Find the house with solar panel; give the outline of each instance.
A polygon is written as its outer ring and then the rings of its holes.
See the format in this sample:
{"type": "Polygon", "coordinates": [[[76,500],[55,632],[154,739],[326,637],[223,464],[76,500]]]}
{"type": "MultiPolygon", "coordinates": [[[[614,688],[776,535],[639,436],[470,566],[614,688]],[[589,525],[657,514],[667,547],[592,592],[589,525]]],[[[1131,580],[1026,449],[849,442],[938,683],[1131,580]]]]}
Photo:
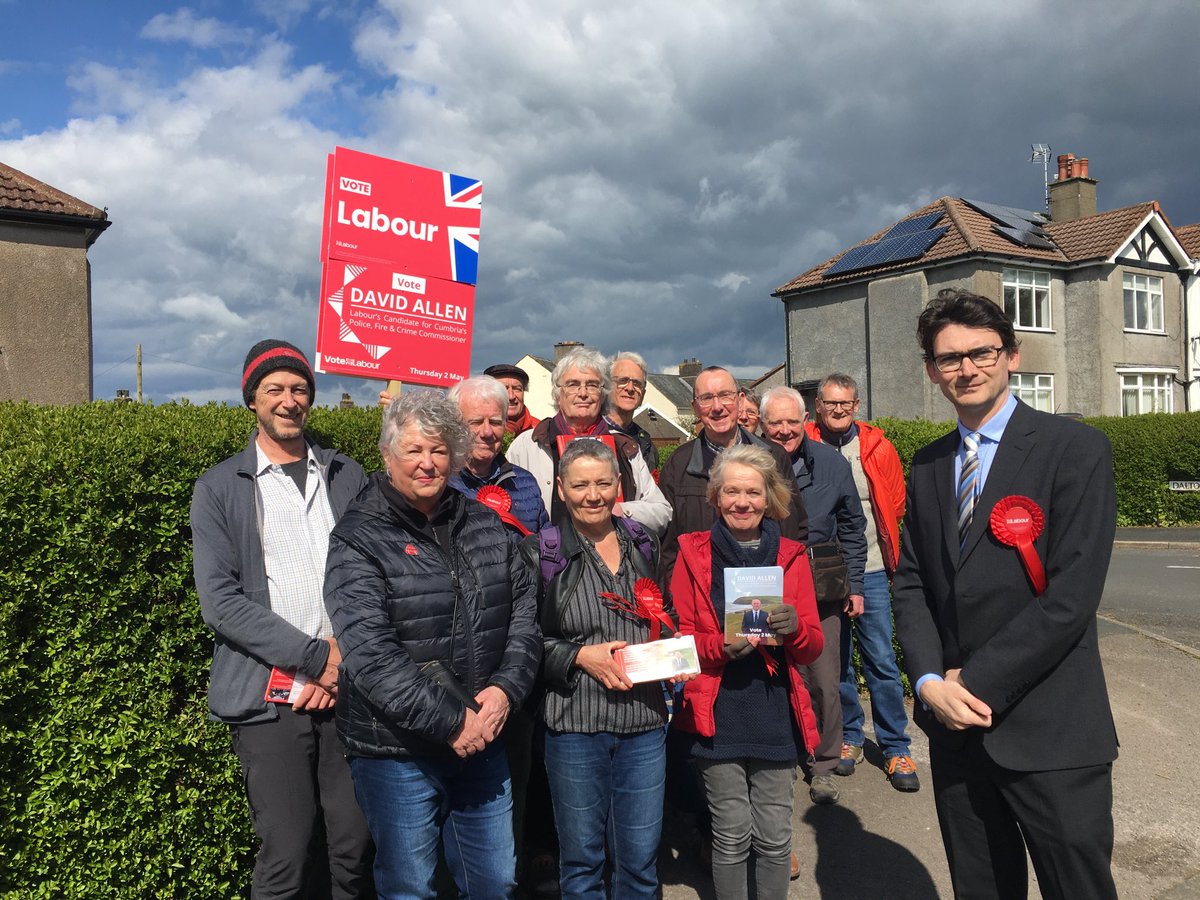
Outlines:
{"type": "Polygon", "coordinates": [[[1089,176],[1087,158],[1060,155],[1058,177],[1048,185],[1049,214],[956,197],[942,197],[791,280],[772,293],[785,304],[788,381],[811,401],[820,378],[833,371],[847,372],[859,382],[864,417],[952,419],[952,407],[927,378],[914,334],[918,315],[928,300],[943,288],[964,288],[1003,303],[1021,342],[1021,370],[1011,376],[1012,390],[1027,404],[1046,411],[1091,416],[1183,411],[1190,406],[1184,390],[1200,373],[1200,322],[1187,301],[1197,278],[1193,226],[1175,231],[1155,200],[1098,214],[1096,180],[1089,176]]]}

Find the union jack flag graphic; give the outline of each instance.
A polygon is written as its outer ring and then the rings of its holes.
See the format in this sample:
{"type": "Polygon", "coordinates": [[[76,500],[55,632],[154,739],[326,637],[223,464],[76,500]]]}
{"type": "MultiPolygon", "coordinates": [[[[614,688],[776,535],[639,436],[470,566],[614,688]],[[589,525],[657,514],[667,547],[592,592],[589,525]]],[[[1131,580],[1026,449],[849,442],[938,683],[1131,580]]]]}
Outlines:
{"type": "MultiPolygon", "coordinates": [[[[479,226],[467,227],[450,225],[446,227],[450,244],[452,280],[474,284],[477,280],[479,244],[479,226]]],[[[482,184],[479,180],[444,172],[443,176],[446,208],[481,210],[482,198],[482,184]]]]}

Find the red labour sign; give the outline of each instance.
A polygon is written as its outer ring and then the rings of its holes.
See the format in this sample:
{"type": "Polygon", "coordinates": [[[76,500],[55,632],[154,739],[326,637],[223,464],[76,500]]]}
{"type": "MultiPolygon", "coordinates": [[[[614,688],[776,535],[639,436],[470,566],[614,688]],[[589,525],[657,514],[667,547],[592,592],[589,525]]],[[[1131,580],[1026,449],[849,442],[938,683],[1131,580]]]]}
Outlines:
{"type": "Polygon", "coordinates": [[[321,258],[364,263],[381,262],[405,272],[471,284],[476,283],[482,191],[481,181],[339,147],[328,159],[325,214],[321,258]]]}
{"type": "Polygon", "coordinates": [[[473,322],[474,285],[412,275],[392,265],[365,264],[328,260],[323,268],[320,309],[317,336],[317,366],[320,371],[447,387],[468,376],[473,322]]]}

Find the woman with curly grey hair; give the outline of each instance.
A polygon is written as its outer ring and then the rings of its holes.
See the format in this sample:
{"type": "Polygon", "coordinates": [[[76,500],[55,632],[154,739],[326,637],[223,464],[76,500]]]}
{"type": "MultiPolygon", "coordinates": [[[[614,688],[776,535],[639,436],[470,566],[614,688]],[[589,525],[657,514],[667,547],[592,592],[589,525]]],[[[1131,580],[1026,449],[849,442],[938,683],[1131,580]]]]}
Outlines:
{"type": "Polygon", "coordinates": [[[376,845],[375,882],[380,897],[434,897],[434,875],[440,843],[461,897],[498,898],[512,896],[514,881],[511,784],[501,734],[511,707],[521,704],[531,690],[542,650],[536,619],[536,585],[496,515],[448,486],[450,475],[465,463],[473,441],[456,403],[438,392],[403,393],[385,411],[380,447],[386,472],[375,474],[330,535],[324,599],[342,652],[337,713],[338,732],[348,751],[356,793],[376,845]]]}

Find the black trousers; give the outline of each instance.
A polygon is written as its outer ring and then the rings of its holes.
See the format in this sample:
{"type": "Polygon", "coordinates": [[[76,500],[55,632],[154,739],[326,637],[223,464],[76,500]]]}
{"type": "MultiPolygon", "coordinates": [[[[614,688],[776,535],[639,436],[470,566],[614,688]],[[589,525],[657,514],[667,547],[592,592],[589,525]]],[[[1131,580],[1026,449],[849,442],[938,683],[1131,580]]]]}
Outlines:
{"type": "Polygon", "coordinates": [[[1111,870],[1113,838],[1111,763],[1057,771],[1022,772],[1002,768],[989,758],[979,739],[971,736],[961,751],[930,745],[931,769],[936,807],[956,898],[994,898],[1006,900],[1028,896],[1027,847],[1043,898],[1050,900],[1087,897],[1091,900],[1114,900],[1117,896],[1111,870]]]}
{"type": "Polygon", "coordinates": [[[299,713],[280,703],[278,721],[231,727],[232,746],[240,761],[253,824],[260,846],[254,869],[251,898],[256,899],[328,897],[339,900],[374,897],[371,869],[374,854],[367,825],[357,802],[344,749],[336,734],[333,712],[299,713]],[[323,818],[329,862],[313,858],[313,839],[320,814],[323,818]],[[316,873],[328,872],[327,880],[316,873]]]}

